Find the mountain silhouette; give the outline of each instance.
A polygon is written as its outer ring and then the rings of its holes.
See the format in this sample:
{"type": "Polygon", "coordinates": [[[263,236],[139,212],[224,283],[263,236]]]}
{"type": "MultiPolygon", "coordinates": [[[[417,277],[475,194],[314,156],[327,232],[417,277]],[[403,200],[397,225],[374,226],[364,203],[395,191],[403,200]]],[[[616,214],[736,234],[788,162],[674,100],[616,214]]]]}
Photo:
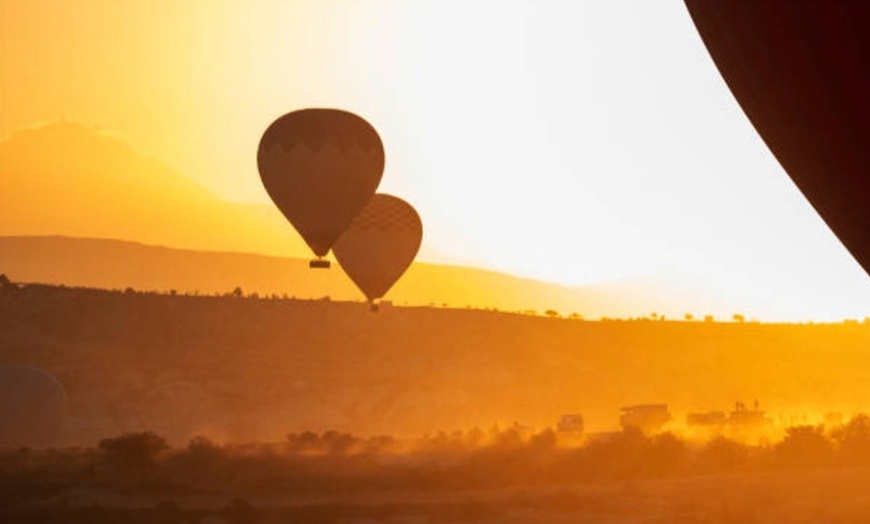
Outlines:
{"type": "MultiPolygon", "coordinates": [[[[243,253],[195,251],[147,245],[128,241],[47,236],[20,236],[16,237],[0,237],[0,271],[16,282],[35,282],[115,289],[131,287],[135,289],[207,294],[226,293],[238,287],[247,293],[288,295],[299,298],[320,298],[327,296],[334,300],[363,300],[363,296],[344,273],[336,267],[327,271],[311,271],[307,259],[278,257],[243,253]]],[[[573,313],[589,316],[631,316],[646,312],[652,298],[628,283],[623,283],[583,288],[574,288],[473,268],[420,263],[414,263],[385,298],[398,304],[437,305],[448,304],[452,307],[498,308],[502,310],[544,312],[550,308],[566,315],[573,313]]]]}
{"type": "MultiPolygon", "coordinates": [[[[0,143],[0,232],[5,235],[57,234],[122,239],[197,249],[223,250],[304,256],[308,249],[275,207],[263,204],[242,204],[226,202],[159,161],[141,156],[122,141],[101,131],[72,122],[60,122],[37,128],[20,131],[0,143]]],[[[257,175],[252,162],[252,176],[257,175]]]]}

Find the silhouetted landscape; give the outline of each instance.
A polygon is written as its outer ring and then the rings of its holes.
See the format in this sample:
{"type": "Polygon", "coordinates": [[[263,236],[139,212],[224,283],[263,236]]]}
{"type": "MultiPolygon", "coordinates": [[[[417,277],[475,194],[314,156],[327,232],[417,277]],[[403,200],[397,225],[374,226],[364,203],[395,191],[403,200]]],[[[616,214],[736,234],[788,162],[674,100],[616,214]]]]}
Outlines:
{"type": "MultiPolygon", "coordinates": [[[[341,271],[310,272],[307,259],[270,256],[246,253],[196,251],[148,245],[128,241],[54,236],[0,236],[0,271],[19,282],[34,282],[115,289],[134,288],[147,291],[213,294],[240,287],[247,293],[286,295],[306,299],[329,297],[335,300],[360,300],[362,295],[341,271]]],[[[391,292],[388,299],[401,305],[467,307],[543,313],[550,309],[564,316],[579,315],[589,318],[643,316],[652,311],[676,311],[681,318],[687,304],[693,303],[692,299],[658,283],[642,279],[577,287],[562,286],[475,268],[415,263],[391,292]]]]}
{"type": "Polygon", "coordinates": [[[61,442],[53,449],[6,448],[0,455],[0,482],[4,496],[0,517],[17,522],[313,522],[559,522],[650,517],[653,521],[746,522],[761,514],[796,522],[813,522],[818,510],[849,523],[870,517],[863,489],[870,477],[870,431],[865,366],[870,326],[856,322],[811,325],[647,319],[595,321],[483,310],[392,306],[373,314],[362,302],[308,299],[245,292],[241,287],[211,294],[171,291],[163,293],[4,282],[0,294],[0,356],[5,364],[31,364],[54,374],[67,390],[68,415],[61,442]],[[619,407],[646,402],[665,402],[675,416],[653,432],[620,426],[619,407]],[[689,414],[702,421],[742,399],[762,399],[767,413],[761,425],[691,424],[689,414]],[[567,413],[582,413],[580,431],[565,431],[556,423],[567,413]]]}
{"type": "Polygon", "coordinates": [[[6,448],[0,452],[1,519],[17,522],[398,522],[594,522],[611,519],[737,523],[763,517],[813,523],[822,510],[830,521],[859,522],[870,516],[863,488],[870,479],[870,427],[865,372],[870,327],[866,323],[772,324],[652,318],[598,321],[486,310],[388,306],[373,314],[363,302],[262,295],[238,287],[214,294],[170,291],[164,293],[17,283],[4,278],[0,293],[0,357],[6,365],[25,364],[51,372],[66,388],[68,411],[62,437],[54,448],[6,448]],[[625,426],[619,408],[654,401],[673,413],[648,430],[625,426]],[[739,403],[728,419],[717,416],[737,399],[755,399],[752,412],[739,403]],[[562,424],[580,417],[580,428],[562,424]]]}
{"type": "Polygon", "coordinates": [[[536,428],[553,426],[564,413],[583,413],[589,430],[604,431],[616,429],[620,406],[663,402],[682,419],[686,413],[729,408],[735,401],[759,399],[772,417],[804,417],[820,422],[825,412],[858,413],[870,406],[865,371],[870,325],[857,323],[807,325],[636,320],[589,321],[488,311],[423,307],[389,307],[374,315],[363,303],[261,296],[230,288],[219,296],[147,293],[38,285],[13,286],[5,287],[0,304],[0,350],[5,363],[34,365],[55,375],[68,391],[70,418],[66,442],[86,445],[111,433],[152,430],[177,444],[201,432],[224,442],[280,438],[288,432],[336,430],[361,434],[402,436],[519,423],[536,428]]]}

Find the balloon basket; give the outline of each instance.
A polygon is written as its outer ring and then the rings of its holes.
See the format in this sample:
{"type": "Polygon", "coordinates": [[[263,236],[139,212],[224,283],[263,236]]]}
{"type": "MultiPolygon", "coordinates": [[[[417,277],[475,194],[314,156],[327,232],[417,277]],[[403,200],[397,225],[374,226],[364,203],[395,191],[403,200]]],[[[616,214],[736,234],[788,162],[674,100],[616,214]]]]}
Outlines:
{"type": "Polygon", "coordinates": [[[370,302],[370,311],[373,313],[377,313],[379,310],[379,305],[376,303],[372,302],[371,304],[370,302]]]}
{"type": "Polygon", "coordinates": [[[314,259],[309,261],[309,268],[318,269],[328,269],[331,267],[331,263],[329,260],[321,259],[314,259]]]}

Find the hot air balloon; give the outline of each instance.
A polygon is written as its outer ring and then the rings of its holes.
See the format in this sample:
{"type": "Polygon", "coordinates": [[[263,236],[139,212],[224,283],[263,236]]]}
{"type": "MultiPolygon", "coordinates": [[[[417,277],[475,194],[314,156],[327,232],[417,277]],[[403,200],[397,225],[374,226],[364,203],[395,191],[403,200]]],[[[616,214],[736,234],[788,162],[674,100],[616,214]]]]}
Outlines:
{"type": "Polygon", "coordinates": [[[45,371],[27,366],[1,366],[0,371],[0,447],[40,447],[55,444],[61,436],[66,412],[66,395],[63,387],[55,377],[45,371]]]}
{"type": "Polygon", "coordinates": [[[792,0],[685,0],[689,12],[712,58],[741,107],[774,155],[816,210],[865,270],[870,274],[870,28],[870,2],[843,0],[796,1],[792,0]]]}
{"type": "Polygon", "coordinates": [[[309,246],[318,258],[310,263],[310,267],[329,267],[329,262],[323,259],[335,242],[363,208],[375,192],[382,176],[385,161],[383,145],[375,129],[361,117],[345,111],[334,109],[304,109],[283,115],[270,125],[261,138],[257,155],[258,169],[264,186],[274,203],[309,246]]]}
{"type": "Polygon", "coordinates": [[[410,265],[419,250],[422,238],[422,224],[419,216],[412,206],[397,197],[385,194],[375,194],[365,207],[335,244],[333,251],[340,266],[363,293],[372,305],[372,310],[377,310],[374,301],[383,297],[410,265]]]}

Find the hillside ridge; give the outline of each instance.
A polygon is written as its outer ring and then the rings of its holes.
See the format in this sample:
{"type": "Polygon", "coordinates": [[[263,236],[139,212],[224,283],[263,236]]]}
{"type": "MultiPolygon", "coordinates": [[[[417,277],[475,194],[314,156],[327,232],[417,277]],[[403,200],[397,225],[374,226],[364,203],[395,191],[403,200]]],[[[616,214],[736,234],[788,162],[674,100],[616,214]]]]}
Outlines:
{"type": "Polygon", "coordinates": [[[254,296],[193,296],[30,285],[4,288],[0,295],[0,364],[31,364],[53,373],[67,388],[70,413],[69,442],[86,443],[120,431],[153,430],[178,443],[198,433],[229,440],[280,439],[288,432],[337,430],[363,434],[410,435],[519,423],[539,428],[551,426],[565,413],[582,413],[590,430],[616,429],[620,406],[649,403],[668,403],[679,423],[688,412],[729,409],[735,401],[759,400],[772,417],[866,411],[870,403],[865,374],[870,325],[856,323],[816,325],[657,321],[584,321],[476,310],[429,307],[387,307],[373,314],[363,303],[254,296]]]}

